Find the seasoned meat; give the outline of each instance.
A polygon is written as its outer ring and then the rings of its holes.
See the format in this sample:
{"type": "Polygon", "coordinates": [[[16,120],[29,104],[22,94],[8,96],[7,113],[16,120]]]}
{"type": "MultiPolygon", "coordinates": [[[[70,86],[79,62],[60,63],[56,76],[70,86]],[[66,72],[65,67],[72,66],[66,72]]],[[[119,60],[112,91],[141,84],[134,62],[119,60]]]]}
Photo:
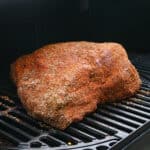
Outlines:
{"type": "Polygon", "coordinates": [[[128,58],[124,48],[119,43],[103,43],[81,42],[67,42],[65,43],[60,43],[47,45],[39,49],[28,55],[23,56],[17,59],[11,66],[11,75],[13,80],[16,85],[18,94],[24,107],[30,115],[49,124],[53,127],[64,129],[72,123],[83,119],[86,114],[92,112],[97,108],[97,103],[101,104],[105,102],[110,102],[124,99],[133,95],[140,87],[141,81],[135,67],[131,63],[128,58]]]}

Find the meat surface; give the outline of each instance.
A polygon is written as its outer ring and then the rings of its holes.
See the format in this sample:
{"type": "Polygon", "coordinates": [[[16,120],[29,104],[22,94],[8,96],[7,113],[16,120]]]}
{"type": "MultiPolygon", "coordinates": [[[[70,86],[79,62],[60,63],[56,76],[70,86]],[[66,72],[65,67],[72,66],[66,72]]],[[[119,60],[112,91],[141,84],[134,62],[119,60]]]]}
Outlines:
{"type": "Polygon", "coordinates": [[[47,45],[39,49],[28,55],[23,56],[17,59],[11,66],[11,77],[16,85],[18,94],[24,107],[30,115],[49,124],[53,127],[64,129],[72,123],[83,119],[86,114],[92,112],[97,108],[97,103],[101,104],[105,102],[110,102],[124,99],[133,95],[140,87],[141,81],[135,67],[131,63],[128,58],[124,48],[119,43],[104,43],[82,42],[68,42],[64,43],[60,43],[47,45]]]}

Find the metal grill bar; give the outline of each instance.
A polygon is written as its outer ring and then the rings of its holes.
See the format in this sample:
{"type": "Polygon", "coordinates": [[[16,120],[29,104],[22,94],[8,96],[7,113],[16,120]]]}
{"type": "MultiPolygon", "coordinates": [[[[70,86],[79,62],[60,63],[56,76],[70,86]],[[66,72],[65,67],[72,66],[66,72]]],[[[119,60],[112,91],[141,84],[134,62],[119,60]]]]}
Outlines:
{"type": "Polygon", "coordinates": [[[46,136],[44,136],[40,138],[40,141],[44,142],[46,144],[51,147],[58,147],[63,144],[61,143],[56,139],[52,138],[54,137],[46,136]]]}
{"type": "Polygon", "coordinates": [[[146,107],[149,108],[150,108],[150,103],[147,102],[142,100],[143,99],[131,98],[130,97],[129,101],[133,101],[133,102],[146,107]]]}
{"type": "Polygon", "coordinates": [[[19,111],[15,110],[8,113],[9,114],[15,117],[20,119],[22,121],[28,123],[25,125],[34,131],[38,134],[40,134],[39,127],[40,127],[37,121],[33,119],[27,115],[19,111]]]}
{"type": "Polygon", "coordinates": [[[0,101],[3,105],[10,106],[15,106],[15,105],[11,100],[11,102],[7,100],[5,100],[1,98],[0,97],[0,101]]]}
{"type": "Polygon", "coordinates": [[[18,145],[22,142],[19,138],[16,137],[16,135],[13,135],[9,133],[7,129],[3,126],[1,126],[0,128],[0,132],[5,138],[6,136],[8,140],[17,146],[18,145]]]}
{"type": "Polygon", "coordinates": [[[74,145],[82,141],[80,141],[80,140],[64,132],[57,130],[58,131],[54,130],[56,131],[53,130],[53,131],[49,133],[49,134],[57,139],[58,139],[63,142],[69,145],[69,144],[74,145]]]}
{"type": "Polygon", "coordinates": [[[10,123],[12,127],[13,126],[21,130],[22,132],[22,130],[29,134],[31,136],[35,136],[39,135],[39,134],[36,129],[28,124],[21,121],[21,123],[19,119],[18,121],[17,118],[12,118],[9,116],[5,117],[7,116],[2,116],[0,119],[8,123],[9,125],[10,123]]]}
{"type": "Polygon", "coordinates": [[[19,139],[23,142],[26,142],[30,140],[31,138],[32,137],[25,132],[24,131],[17,128],[13,126],[8,123],[4,122],[5,121],[0,120],[0,124],[1,130],[2,128],[5,132],[9,132],[9,135],[10,133],[13,137],[14,136],[19,139]]]}
{"type": "Polygon", "coordinates": [[[137,122],[139,122],[143,124],[147,119],[143,118],[144,117],[139,116],[136,114],[132,112],[129,112],[125,110],[119,108],[115,106],[115,107],[112,105],[105,105],[107,106],[103,106],[111,112],[117,113],[128,118],[133,120],[137,122]]]}
{"type": "Polygon", "coordinates": [[[95,139],[95,137],[88,134],[87,133],[73,127],[69,127],[69,128],[65,130],[65,131],[71,135],[76,137],[80,139],[82,141],[86,143],[90,142],[95,139]]]}
{"type": "Polygon", "coordinates": [[[94,119],[99,120],[97,121],[103,122],[112,126],[113,127],[121,130],[128,133],[132,132],[133,129],[135,129],[131,127],[121,123],[117,121],[102,115],[95,113],[93,115],[94,119]]]}
{"type": "MultiPolygon", "coordinates": [[[[0,133],[4,135],[11,141],[15,144],[26,147],[27,149],[31,147],[36,147],[47,146],[55,149],[60,148],[66,149],[67,148],[74,148],[91,144],[92,145],[97,142],[101,143],[101,146],[96,146],[98,150],[98,148],[103,148],[102,144],[106,143],[117,137],[118,140],[123,139],[130,136],[135,132],[142,130],[143,127],[147,127],[150,122],[150,89],[149,85],[143,84],[141,90],[133,97],[127,100],[116,103],[107,104],[99,106],[96,112],[91,114],[87,116],[80,122],[73,124],[64,131],[61,131],[50,128],[47,128],[47,125],[32,118],[32,117],[28,116],[26,112],[17,101],[17,97],[10,97],[11,101],[7,102],[2,98],[0,98],[0,109],[2,112],[0,115],[0,133]]],[[[113,147],[106,144],[104,148],[108,148],[113,147]]]]}
{"type": "Polygon", "coordinates": [[[108,117],[113,119],[119,122],[121,122],[125,124],[134,128],[138,128],[140,126],[138,125],[142,125],[141,124],[132,120],[128,118],[123,117],[120,115],[114,113],[110,113],[110,112],[102,108],[97,110],[99,111],[98,112],[101,114],[108,116],[108,117]]]}
{"type": "Polygon", "coordinates": [[[128,106],[130,106],[134,108],[136,108],[147,113],[150,113],[150,109],[147,107],[146,107],[143,105],[136,104],[136,102],[132,102],[128,101],[130,102],[124,101],[122,103],[128,106]]]}
{"type": "Polygon", "coordinates": [[[136,114],[145,118],[147,118],[147,121],[150,117],[149,114],[137,109],[130,107],[132,106],[127,106],[123,104],[117,103],[119,104],[113,104],[115,107],[123,109],[123,110],[131,112],[136,114]]]}
{"type": "Polygon", "coordinates": [[[106,134],[98,130],[87,125],[83,123],[78,123],[72,127],[78,128],[77,129],[85,132],[88,133],[88,134],[93,136],[99,139],[103,139],[106,135],[106,134]]]}
{"type": "Polygon", "coordinates": [[[134,96],[140,99],[145,100],[145,101],[150,102],[150,98],[144,95],[140,94],[136,94],[136,96],[134,96]]]}

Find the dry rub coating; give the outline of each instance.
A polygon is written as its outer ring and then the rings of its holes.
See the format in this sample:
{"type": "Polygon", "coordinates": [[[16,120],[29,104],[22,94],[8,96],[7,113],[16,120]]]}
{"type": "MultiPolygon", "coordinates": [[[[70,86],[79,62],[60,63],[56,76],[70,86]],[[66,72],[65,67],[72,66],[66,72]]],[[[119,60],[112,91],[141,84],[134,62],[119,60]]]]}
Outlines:
{"type": "Polygon", "coordinates": [[[135,68],[131,63],[128,58],[124,48],[120,44],[116,43],[103,43],[81,42],[68,42],[64,43],[60,43],[47,45],[39,49],[28,55],[23,56],[17,59],[11,66],[11,75],[13,80],[17,87],[18,94],[24,106],[27,110],[30,115],[47,123],[54,127],[61,129],[65,129],[67,127],[73,122],[77,121],[82,120],[84,116],[88,113],[93,111],[97,108],[97,104],[109,101],[121,100],[131,96],[140,88],[141,81],[137,72],[135,68]]]}

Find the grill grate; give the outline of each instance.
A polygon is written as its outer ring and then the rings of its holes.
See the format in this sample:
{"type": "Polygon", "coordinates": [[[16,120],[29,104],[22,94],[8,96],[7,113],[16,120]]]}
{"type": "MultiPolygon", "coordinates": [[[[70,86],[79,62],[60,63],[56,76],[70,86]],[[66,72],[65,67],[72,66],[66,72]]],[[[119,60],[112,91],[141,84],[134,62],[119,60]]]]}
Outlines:
{"type": "Polygon", "coordinates": [[[36,147],[44,149],[44,148],[59,149],[65,149],[78,148],[83,150],[87,150],[93,149],[100,150],[114,149],[121,148],[125,144],[129,143],[132,139],[150,127],[150,86],[146,79],[143,83],[141,88],[135,96],[124,101],[117,103],[109,103],[104,105],[100,105],[97,110],[93,113],[87,116],[80,122],[74,123],[64,131],[57,130],[52,128],[42,122],[38,121],[27,115],[26,111],[22,107],[18,100],[15,93],[11,93],[11,88],[5,89],[1,89],[0,92],[0,133],[4,136],[16,146],[23,149],[36,148],[36,147]]]}

